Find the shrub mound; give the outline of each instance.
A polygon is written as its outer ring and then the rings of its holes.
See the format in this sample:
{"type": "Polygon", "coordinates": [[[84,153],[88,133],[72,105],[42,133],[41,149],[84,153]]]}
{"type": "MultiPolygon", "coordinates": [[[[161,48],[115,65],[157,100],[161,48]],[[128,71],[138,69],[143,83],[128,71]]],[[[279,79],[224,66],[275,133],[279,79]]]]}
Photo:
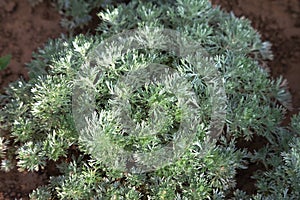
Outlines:
{"type": "MultiPolygon", "coordinates": [[[[30,195],[32,199],[225,199],[230,197],[241,199],[274,199],[278,198],[295,199],[299,196],[300,165],[299,115],[294,117],[289,127],[280,126],[286,110],[290,105],[290,97],[284,79],[272,79],[265,68],[265,61],[272,58],[269,43],[261,41],[260,36],[251,26],[249,21],[221,11],[219,7],[213,7],[208,0],[187,0],[147,2],[134,0],[127,4],[121,4],[115,8],[109,8],[98,14],[102,21],[98,26],[96,35],[79,35],[69,39],[63,38],[49,41],[44,48],[35,53],[33,61],[28,64],[31,79],[27,82],[22,80],[12,83],[1,97],[1,129],[0,150],[3,170],[9,170],[15,166],[20,170],[43,170],[50,160],[57,162],[60,175],[51,177],[48,184],[37,189],[30,195]],[[216,71],[223,81],[226,105],[223,109],[227,116],[221,134],[211,140],[209,133],[215,104],[211,93],[218,80],[209,80],[196,66],[179,56],[173,51],[156,48],[130,49],[114,59],[106,65],[100,62],[90,62],[93,66],[86,64],[93,52],[99,52],[102,42],[126,30],[139,30],[144,32],[150,44],[165,39],[154,31],[165,29],[172,29],[198,46],[207,56],[197,64],[211,63],[210,68],[200,68],[210,73],[216,71]],[[186,98],[198,101],[193,104],[199,118],[189,121],[193,131],[189,146],[172,162],[155,169],[141,172],[134,171],[137,162],[129,163],[116,160],[123,151],[151,153],[175,141],[180,135],[180,124],[186,116],[186,98]],[[248,196],[245,192],[235,189],[236,181],[235,177],[237,169],[246,168],[249,162],[262,162],[268,170],[256,173],[258,193],[248,196]],[[133,82],[120,84],[122,77],[130,75],[140,76],[142,81],[149,65],[154,72],[159,72],[161,65],[168,67],[175,72],[158,81],[137,83],[133,82]],[[80,115],[74,115],[74,94],[78,85],[84,91],[91,91],[95,104],[92,111],[85,116],[87,110],[78,111],[80,115]],[[267,146],[252,153],[245,149],[238,149],[236,140],[251,141],[254,136],[264,137],[268,142],[267,146]],[[132,165],[127,172],[112,166],[115,160],[117,166],[132,165]],[[80,126],[74,116],[84,119],[87,126],[80,126]],[[128,116],[132,123],[126,128],[123,120],[128,116]],[[160,64],[154,66],[150,63],[160,64]]],[[[113,42],[104,52],[108,54],[114,54],[113,42]]],[[[87,95],[78,106],[87,105],[91,102],[87,95]]],[[[145,158],[137,157],[143,160],[152,159],[151,155],[145,158]]],[[[183,50],[193,52],[193,48],[183,50]]]]}

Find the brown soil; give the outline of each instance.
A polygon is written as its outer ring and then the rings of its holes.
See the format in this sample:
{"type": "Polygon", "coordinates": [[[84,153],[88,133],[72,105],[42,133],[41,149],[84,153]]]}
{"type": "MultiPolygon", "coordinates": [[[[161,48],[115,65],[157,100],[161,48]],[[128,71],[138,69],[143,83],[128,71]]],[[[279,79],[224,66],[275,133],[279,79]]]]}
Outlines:
{"type": "MultiPolygon", "coordinates": [[[[213,0],[214,3],[220,5],[226,10],[233,10],[237,16],[245,16],[251,20],[253,25],[262,35],[263,39],[271,41],[273,45],[274,60],[268,64],[272,74],[275,78],[281,74],[288,80],[293,99],[294,110],[290,114],[298,112],[300,105],[300,67],[299,63],[300,53],[300,0],[213,0]]],[[[45,1],[32,9],[27,0],[0,0],[0,56],[8,54],[12,54],[12,59],[7,69],[0,71],[0,91],[11,82],[17,79],[21,76],[28,79],[27,71],[24,64],[30,61],[32,52],[43,45],[50,38],[57,38],[64,30],[59,26],[60,17],[56,10],[51,5],[49,1],[45,1]]],[[[17,198],[28,199],[28,194],[39,185],[45,184],[48,176],[52,174],[51,170],[45,170],[44,173],[21,173],[14,170],[8,173],[0,172],[0,200],[7,200],[17,198]]],[[[239,183],[237,187],[251,193],[255,192],[254,183],[251,179],[252,172],[261,166],[251,165],[249,170],[239,170],[237,177],[239,183]]],[[[262,145],[261,140],[258,139],[252,146],[258,146],[262,145]]]]}
{"type": "Polygon", "coordinates": [[[54,7],[47,1],[34,7],[31,7],[27,0],[0,0],[0,57],[8,54],[12,54],[12,59],[7,69],[3,71],[0,71],[0,81],[1,89],[9,83],[17,79],[21,76],[28,78],[26,69],[24,64],[30,61],[33,52],[50,38],[55,38],[65,31],[59,26],[60,16],[54,7]]]}

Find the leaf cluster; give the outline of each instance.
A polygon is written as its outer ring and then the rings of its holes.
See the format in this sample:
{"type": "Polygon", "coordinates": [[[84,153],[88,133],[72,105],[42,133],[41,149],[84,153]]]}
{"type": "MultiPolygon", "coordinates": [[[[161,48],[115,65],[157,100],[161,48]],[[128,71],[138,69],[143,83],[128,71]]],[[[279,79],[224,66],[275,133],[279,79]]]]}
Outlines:
{"type": "MultiPolygon", "coordinates": [[[[57,9],[62,16],[61,25],[68,30],[73,30],[76,28],[82,28],[89,23],[92,18],[91,14],[92,10],[99,9],[100,7],[104,7],[106,4],[111,3],[110,1],[96,0],[52,0],[52,4],[54,4],[57,9]]],[[[31,6],[35,6],[44,1],[42,0],[28,0],[31,5],[31,6]]]]}
{"type": "MultiPolygon", "coordinates": [[[[153,1],[149,2],[133,0],[128,5],[120,4],[117,8],[109,7],[98,14],[102,21],[99,25],[95,36],[88,36],[79,35],[69,39],[63,38],[52,40],[36,53],[32,62],[28,64],[31,79],[27,82],[20,80],[11,84],[1,98],[0,137],[0,150],[3,166],[8,162],[13,163],[12,156],[16,155],[19,170],[42,170],[49,160],[56,161],[61,172],[59,176],[51,177],[49,184],[34,190],[31,199],[226,199],[236,186],[236,170],[246,168],[247,162],[262,162],[269,171],[263,172],[257,178],[258,194],[250,197],[256,199],[281,197],[294,199],[299,195],[299,115],[294,117],[289,127],[280,127],[286,109],[290,108],[290,95],[282,78],[272,79],[262,66],[266,59],[272,58],[269,43],[261,41],[260,36],[251,26],[250,21],[221,11],[219,7],[214,7],[206,0],[153,1]],[[128,51],[115,58],[111,58],[107,64],[95,63],[93,67],[85,63],[92,58],[88,54],[97,51],[101,42],[122,31],[136,29],[145,33],[153,47],[167,39],[158,35],[152,30],[172,29],[177,31],[184,37],[196,42],[198,46],[185,50],[193,52],[193,48],[201,47],[208,55],[206,60],[213,64],[212,68],[202,69],[211,74],[214,68],[221,76],[226,93],[227,107],[223,108],[226,113],[225,126],[218,141],[212,141],[208,136],[213,105],[209,91],[217,84],[215,80],[210,80],[213,84],[208,84],[206,77],[174,52],[167,53],[161,49],[149,48],[128,51]],[[197,123],[190,123],[194,134],[190,144],[175,161],[156,170],[141,173],[125,172],[114,167],[114,163],[123,168],[128,163],[114,159],[126,151],[148,152],[149,157],[137,157],[146,163],[152,160],[151,153],[180,137],[178,124],[185,118],[185,110],[179,107],[180,97],[194,97],[188,92],[191,87],[197,96],[199,109],[194,110],[199,116],[197,123]],[[189,85],[171,76],[155,83],[134,82],[129,78],[129,82],[119,82],[120,78],[144,71],[150,63],[160,63],[177,72],[178,78],[184,78],[189,85]],[[251,140],[256,135],[263,137],[269,142],[268,146],[252,154],[246,149],[237,149],[236,140],[251,140]],[[95,107],[85,119],[86,109],[91,102],[90,98],[82,98],[76,116],[72,111],[74,91],[78,87],[95,97],[95,107]],[[176,96],[168,86],[175,87],[180,95],[176,96]],[[159,134],[146,134],[153,130],[159,134]],[[125,120],[128,115],[132,122],[125,120]],[[7,144],[13,149],[8,151],[7,144]],[[84,122],[89,126],[81,126],[84,122]],[[73,148],[77,149],[75,154],[73,148]]],[[[118,47],[113,43],[101,53],[112,55],[118,47]]],[[[244,191],[235,191],[235,198],[250,198],[244,191]]],[[[70,10],[70,15],[79,14],[70,10]]],[[[138,75],[143,79],[144,73],[138,75]]]]}

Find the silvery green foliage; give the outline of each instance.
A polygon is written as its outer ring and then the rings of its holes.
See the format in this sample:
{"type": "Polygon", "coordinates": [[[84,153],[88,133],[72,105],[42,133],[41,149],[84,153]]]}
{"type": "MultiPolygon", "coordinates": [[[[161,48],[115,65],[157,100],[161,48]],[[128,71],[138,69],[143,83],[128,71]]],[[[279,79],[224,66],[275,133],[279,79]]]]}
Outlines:
{"type": "MultiPolygon", "coordinates": [[[[72,30],[79,27],[82,28],[86,25],[88,24],[88,23],[91,19],[92,18],[91,13],[93,9],[96,9],[106,5],[107,4],[111,3],[111,1],[97,0],[53,0],[52,3],[56,6],[59,11],[59,12],[63,17],[61,21],[61,26],[69,30],[72,30]]],[[[35,6],[44,1],[42,0],[28,0],[31,5],[31,6],[35,6]]]]}
{"type": "Polygon", "coordinates": [[[102,6],[103,0],[57,0],[57,6],[60,12],[64,17],[61,21],[61,25],[66,28],[69,29],[73,29],[78,27],[83,28],[83,26],[87,25],[88,23],[92,18],[91,14],[92,10],[98,8],[102,6]]]}
{"type": "Polygon", "coordinates": [[[32,5],[30,6],[35,6],[40,3],[44,1],[42,0],[28,0],[28,2],[32,5]]]}
{"type": "Polygon", "coordinates": [[[242,191],[238,190],[234,192],[234,199],[244,199],[257,200],[264,199],[268,200],[277,199],[299,199],[300,193],[300,125],[300,114],[298,114],[293,116],[289,127],[281,127],[274,135],[275,141],[274,141],[264,148],[250,156],[253,161],[261,162],[266,166],[266,171],[257,171],[253,178],[256,179],[257,194],[250,195],[242,191]]]}
{"type": "Polygon", "coordinates": [[[99,25],[98,29],[102,34],[105,37],[118,33],[125,29],[141,27],[159,27],[170,28],[179,31],[186,37],[196,41],[205,49],[218,69],[224,77],[225,84],[225,88],[229,102],[227,111],[228,129],[228,136],[242,136],[248,140],[256,133],[267,137],[278,126],[282,119],[284,108],[278,105],[275,99],[287,106],[290,101],[290,96],[282,78],[275,80],[270,79],[268,73],[258,64],[266,57],[271,57],[270,50],[266,50],[269,46],[260,40],[260,36],[251,26],[249,21],[243,18],[238,20],[232,13],[228,14],[220,11],[219,8],[212,9],[211,4],[206,1],[200,1],[188,0],[186,1],[178,1],[173,7],[168,4],[142,3],[134,1],[127,5],[122,5],[115,9],[109,9],[105,12],[99,13],[99,15],[104,22],[99,25]],[[260,121],[263,117],[264,122],[260,121]]]}
{"type": "Polygon", "coordinates": [[[260,196],[265,199],[299,199],[300,195],[300,127],[300,114],[293,116],[290,126],[285,128],[281,129],[276,136],[277,141],[270,145],[270,147],[266,149],[265,153],[257,152],[253,159],[262,158],[267,167],[267,172],[259,172],[254,176],[257,180],[258,195],[254,197],[260,196]],[[261,155],[265,155],[261,157],[261,155]]]}
{"type": "MultiPolygon", "coordinates": [[[[20,170],[37,170],[43,168],[48,160],[58,161],[61,175],[50,179],[49,185],[37,189],[31,194],[32,199],[193,199],[226,199],[235,186],[236,169],[246,167],[245,159],[251,156],[246,150],[238,149],[235,145],[236,138],[250,140],[255,134],[265,137],[278,150],[272,161],[272,151],[262,149],[266,156],[259,154],[250,157],[255,161],[262,158],[266,166],[279,166],[277,172],[290,174],[293,179],[299,172],[295,160],[299,159],[299,141],[286,141],[284,135],[287,129],[278,127],[284,115],[285,107],[289,107],[289,95],[283,79],[272,80],[260,64],[264,59],[272,57],[268,44],[262,42],[259,35],[251,26],[249,20],[236,18],[233,14],[223,13],[218,7],[213,8],[208,0],[188,0],[143,2],[134,0],[127,5],[123,4],[115,8],[109,8],[98,15],[104,21],[98,25],[98,35],[92,37],[80,35],[70,39],[59,39],[51,41],[34,55],[34,59],[29,65],[31,79],[27,82],[21,80],[11,84],[1,99],[1,139],[15,144],[15,153],[18,159],[17,165],[20,170]],[[71,112],[72,90],[77,73],[87,58],[88,53],[94,49],[101,41],[125,30],[140,28],[145,30],[157,27],[172,29],[180,32],[183,36],[199,43],[210,56],[210,60],[221,74],[228,98],[226,125],[218,143],[210,141],[206,135],[209,123],[211,107],[206,83],[199,77],[193,83],[198,93],[203,110],[201,123],[192,144],[177,161],[155,171],[144,173],[125,173],[111,168],[95,158],[92,153],[100,149],[89,149],[89,141],[82,140],[88,135],[79,135],[75,127],[71,112]],[[282,145],[277,141],[285,141],[287,145],[282,145]]],[[[97,114],[110,111],[111,85],[115,84],[120,74],[127,73],[131,66],[137,66],[154,61],[175,67],[186,64],[171,54],[146,49],[129,52],[124,58],[116,59],[115,68],[107,67],[97,86],[97,114]]],[[[169,94],[159,95],[159,85],[151,87],[149,91],[139,90],[130,98],[133,117],[137,122],[147,119],[146,107],[149,99],[161,104],[169,109],[168,119],[175,121],[182,116],[174,104],[177,100],[169,94]]],[[[150,137],[145,139],[131,138],[118,134],[118,127],[103,123],[111,140],[124,148],[148,151],[149,144],[163,145],[172,134],[172,130],[168,130],[169,126],[165,126],[166,132],[160,137],[150,137]]],[[[281,190],[283,195],[291,193],[298,185],[292,185],[291,179],[287,179],[286,186],[289,190],[281,190]]],[[[276,177],[269,174],[264,174],[271,183],[276,177]]],[[[11,155],[4,151],[2,160],[7,160],[11,155]]],[[[292,128],[298,128],[298,121],[293,121],[292,128]]],[[[261,182],[260,191],[264,192],[263,182],[261,182]]],[[[241,196],[246,194],[241,191],[236,193],[241,196]]],[[[275,189],[280,186],[273,183],[275,189]]],[[[103,115],[104,122],[108,119],[103,115]]]]}
{"type": "MultiPolygon", "coordinates": [[[[63,39],[59,39],[55,41],[49,41],[45,48],[40,50],[38,54],[34,55],[37,59],[32,62],[29,67],[31,70],[30,75],[32,78],[27,82],[22,80],[12,83],[7,89],[5,95],[1,96],[1,116],[3,116],[1,122],[1,134],[8,141],[14,143],[19,142],[16,152],[18,160],[17,166],[24,169],[37,170],[44,167],[47,159],[57,160],[61,157],[66,155],[67,149],[76,141],[78,136],[75,129],[71,111],[72,79],[75,77],[76,71],[82,63],[86,52],[90,47],[93,42],[98,43],[93,39],[80,36],[75,39],[67,41],[63,39]],[[10,135],[6,135],[9,130],[10,135]]],[[[12,155],[5,155],[6,159],[12,155]]]]}

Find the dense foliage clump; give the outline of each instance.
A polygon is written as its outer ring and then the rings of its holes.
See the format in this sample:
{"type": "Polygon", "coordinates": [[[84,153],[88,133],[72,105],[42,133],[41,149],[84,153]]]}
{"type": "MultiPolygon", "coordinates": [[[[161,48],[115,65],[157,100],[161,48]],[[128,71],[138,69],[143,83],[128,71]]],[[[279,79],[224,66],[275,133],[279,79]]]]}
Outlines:
{"type": "MultiPolygon", "coordinates": [[[[279,197],[293,199],[299,198],[300,172],[299,115],[295,116],[288,127],[280,126],[286,110],[290,105],[290,97],[283,78],[272,79],[262,66],[265,60],[272,58],[269,42],[261,42],[260,36],[251,26],[249,21],[221,11],[219,7],[214,7],[206,0],[154,1],[150,2],[133,0],[128,4],[121,4],[115,8],[110,7],[98,14],[101,20],[95,35],[79,35],[69,39],[63,38],[52,40],[36,53],[32,62],[28,64],[31,79],[27,82],[22,80],[12,83],[1,97],[1,120],[0,155],[2,160],[1,169],[8,170],[16,166],[20,170],[43,170],[50,160],[57,162],[61,174],[50,178],[49,184],[34,190],[31,199],[227,199],[232,196],[242,199],[275,199],[279,197]],[[134,152],[138,155],[135,159],[148,162],[149,158],[140,157],[138,153],[143,152],[148,155],[180,138],[180,123],[186,118],[185,111],[190,104],[183,102],[186,98],[193,99],[197,118],[189,123],[193,130],[187,148],[172,162],[152,170],[135,173],[134,167],[128,171],[120,170],[128,163],[116,162],[115,158],[126,151],[134,152]],[[126,30],[138,30],[147,40],[148,48],[129,49],[108,62],[100,62],[95,57],[101,45],[115,35],[121,34],[126,30]],[[201,49],[202,54],[196,54],[201,62],[190,63],[173,49],[149,48],[151,43],[154,47],[168,40],[159,32],[166,29],[175,31],[188,41],[193,41],[193,45],[185,46],[184,50],[188,52],[196,51],[185,47],[201,49]],[[268,170],[256,173],[258,193],[250,197],[244,192],[236,189],[236,170],[247,168],[248,162],[262,162],[268,170]],[[143,77],[146,67],[160,71],[159,65],[167,66],[175,72],[156,82],[140,82],[133,86],[129,84],[120,84],[121,78],[134,74],[143,77]],[[220,99],[227,104],[220,109],[227,115],[222,130],[216,137],[210,139],[211,121],[214,117],[215,102],[211,91],[219,91],[216,86],[222,86],[225,92],[220,99]],[[252,153],[245,149],[238,148],[237,141],[250,141],[257,136],[265,138],[269,142],[267,146],[252,153]],[[94,98],[94,102],[86,98],[80,103],[81,106],[93,102],[94,108],[85,116],[87,110],[74,110],[74,98],[79,90],[88,91],[94,98]],[[222,81],[221,85],[215,79],[207,81],[206,74],[217,74],[222,81]],[[132,124],[126,128],[122,116],[123,112],[132,120],[132,124]],[[80,126],[81,119],[88,126],[80,126]],[[198,69],[196,65],[200,65],[205,73],[198,69]],[[122,165],[119,170],[113,164],[122,165]],[[153,129],[156,134],[150,134],[153,129]]],[[[102,53],[113,55],[118,46],[112,42],[102,53]]],[[[120,37],[117,42],[126,42],[125,38],[120,37]]]]}

